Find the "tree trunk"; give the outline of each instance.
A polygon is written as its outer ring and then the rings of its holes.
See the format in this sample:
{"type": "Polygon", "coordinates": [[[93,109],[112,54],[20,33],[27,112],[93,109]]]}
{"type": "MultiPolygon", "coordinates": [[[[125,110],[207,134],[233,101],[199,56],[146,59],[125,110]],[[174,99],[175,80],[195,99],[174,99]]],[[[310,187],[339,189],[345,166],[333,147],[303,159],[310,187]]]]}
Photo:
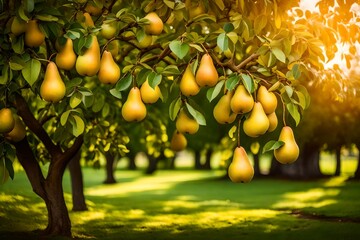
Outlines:
{"type": "Polygon", "coordinates": [[[106,154],[105,152],[106,164],[106,178],[103,183],[107,184],[111,184],[116,183],[115,176],[114,178],[115,163],[115,159],[113,155],[108,152],[106,154]]]}
{"type": "Polygon", "coordinates": [[[260,176],[262,175],[260,171],[259,155],[260,154],[253,154],[254,168],[254,176],[260,176]]]}
{"type": "Polygon", "coordinates": [[[205,163],[203,165],[203,169],[210,170],[211,170],[211,158],[213,151],[211,148],[209,149],[207,149],[205,157],[206,157],[205,159],[205,163]]]}
{"type": "Polygon", "coordinates": [[[160,158],[156,158],[153,156],[148,156],[148,166],[145,172],[146,174],[150,174],[149,175],[154,173],[157,169],[158,159],[160,158]]]}
{"type": "Polygon", "coordinates": [[[195,166],[194,164],[195,169],[200,170],[198,169],[202,169],[201,158],[201,152],[197,150],[195,150],[194,155],[194,160],[195,166]]]}
{"type": "Polygon", "coordinates": [[[127,155],[127,156],[129,160],[128,169],[131,170],[136,170],[137,168],[135,161],[136,153],[133,153],[130,149],[130,151],[127,155]]]}
{"type": "Polygon", "coordinates": [[[336,167],[335,171],[334,176],[340,176],[341,170],[341,146],[338,147],[337,146],[335,151],[336,155],[336,167]]]}
{"type": "Polygon", "coordinates": [[[281,176],[282,174],[282,165],[276,160],[274,156],[272,156],[271,164],[268,176],[275,177],[281,176]]]}
{"type": "Polygon", "coordinates": [[[353,178],[356,179],[360,179],[360,143],[356,144],[356,145],[359,151],[358,154],[358,163],[357,168],[356,170],[353,178]]]}
{"type": "Polygon", "coordinates": [[[75,211],[86,211],[87,209],[84,193],[83,177],[80,163],[81,155],[81,151],[78,151],[74,157],[70,161],[68,165],[68,167],[70,174],[71,178],[72,198],[73,206],[72,210],[75,211]]]}

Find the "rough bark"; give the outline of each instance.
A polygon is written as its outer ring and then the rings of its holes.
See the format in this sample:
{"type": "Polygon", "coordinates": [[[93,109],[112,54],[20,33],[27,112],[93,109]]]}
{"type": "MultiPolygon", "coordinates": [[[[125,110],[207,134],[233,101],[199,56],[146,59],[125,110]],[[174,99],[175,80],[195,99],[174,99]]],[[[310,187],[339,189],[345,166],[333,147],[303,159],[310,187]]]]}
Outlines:
{"type": "Polygon", "coordinates": [[[155,158],[154,156],[147,156],[148,158],[148,166],[145,171],[145,173],[151,175],[149,174],[153,174],[157,169],[157,165],[158,165],[159,158],[155,158]]]}
{"type": "Polygon", "coordinates": [[[340,176],[341,170],[341,146],[340,146],[335,149],[336,161],[336,167],[335,171],[334,176],[340,176]]]}
{"type": "Polygon", "coordinates": [[[254,176],[260,176],[262,175],[260,171],[260,165],[259,158],[259,154],[253,154],[253,158],[254,166],[253,164],[254,170],[254,176]]]}
{"type": "Polygon", "coordinates": [[[107,152],[106,154],[105,152],[106,164],[106,178],[103,183],[107,184],[111,184],[116,183],[116,180],[114,175],[115,167],[115,159],[113,155],[111,153],[107,152]]]}
{"type": "Polygon", "coordinates": [[[136,170],[137,168],[135,160],[136,154],[136,153],[131,150],[130,151],[127,155],[127,156],[129,160],[128,169],[131,170],[136,170]]]}
{"type": "Polygon", "coordinates": [[[201,158],[201,152],[198,150],[197,149],[194,153],[194,168],[198,170],[201,169],[202,169],[201,158]]]}
{"type": "Polygon", "coordinates": [[[206,152],[205,159],[205,163],[203,165],[203,169],[210,170],[211,170],[211,158],[213,151],[212,149],[208,149],[206,152]]]}
{"type": "Polygon", "coordinates": [[[72,197],[73,206],[72,210],[75,211],[86,211],[87,209],[84,193],[84,189],[83,178],[80,162],[81,156],[81,151],[79,151],[76,154],[69,163],[68,167],[70,174],[71,179],[72,197]]]}

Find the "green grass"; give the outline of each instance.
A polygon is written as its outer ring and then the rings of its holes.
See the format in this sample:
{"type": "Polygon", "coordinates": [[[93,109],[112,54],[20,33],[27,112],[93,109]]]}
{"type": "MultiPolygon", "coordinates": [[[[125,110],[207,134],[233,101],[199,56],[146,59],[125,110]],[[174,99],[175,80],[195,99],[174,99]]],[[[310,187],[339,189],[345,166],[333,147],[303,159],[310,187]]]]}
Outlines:
{"type": "MultiPolygon", "coordinates": [[[[225,239],[229,240],[248,239],[360,239],[360,223],[331,221],[301,218],[291,213],[295,209],[311,214],[351,218],[360,218],[360,182],[347,182],[345,176],[315,181],[292,181],[268,179],[255,179],[249,184],[235,184],[218,178],[225,173],[217,171],[159,171],[153,176],[144,176],[141,171],[130,171],[120,170],[115,173],[119,183],[111,185],[100,184],[104,179],[104,170],[84,169],[85,193],[90,210],[85,212],[70,212],[74,236],[83,239],[152,239],[156,240],[169,239],[202,239],[206,240],[225,239]]],[[[13,180],[0,187],[0,239],[36,239],[31,231],[45,227],[47,222],[45,206],[39,197],[33,193],[24,173],[19,171],[13,180]]],[[[65,195],[69,209],[71,209],[71,201],[69,175],[67,172],[64,178],[65,195]]]]}

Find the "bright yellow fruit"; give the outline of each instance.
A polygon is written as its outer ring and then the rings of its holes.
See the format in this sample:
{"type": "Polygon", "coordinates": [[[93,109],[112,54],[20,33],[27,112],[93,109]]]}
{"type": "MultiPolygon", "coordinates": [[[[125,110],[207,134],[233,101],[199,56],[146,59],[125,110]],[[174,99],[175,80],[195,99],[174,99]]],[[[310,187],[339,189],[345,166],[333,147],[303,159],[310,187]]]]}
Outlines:
{"type": "Polygon", "coordinates": [[[275,112],[272,113],[268,115],[267,116],[269,120],[269,127],[268,132],[272,132],[276,129],[278,124],[278,120],[277,116],[275,112]]]}
{"type": "Polygon", "coordinates": [[[239,85],[236,89],[231,101],[230,105],[233,112],[240,114],[246,113],[251,111],[254,105],[254,100],[251,94],[249,94],[249,93],[244,86],[245,85],[239,85]]]}
{"type": "Polygon", "coordinates": [[[145,25],[145,32],[146,34],[155,35],[160,35],[163,30],[163,22],[159,16],[154,12],[149,12],[144,18],[149,20],[150,23],[147,25],[145,25]]]}
{"type": "Polygon", "coordinates": [[[102,14],[102,9],[96,6],[92,3],[88,2],[86,5],[85,10],[87,12],[91,14],[91,15],[98,16],[101,14],[102,14]]]}
{"type": "Polygon", "coordinates": [[[76,70],[80,75],[85,76],[94,76],[99,71],[100,67],[100,49],[98,41],[96,36],[92,35],[92,42],[89,48],[90,49],[87,49],[83,55],[79,55],[77,58],[75,68],[76,66],[76,70]]]}
{"type": "Polygon", "coordinates": [[[185,111],[184,109],[181,109],[178,114],[176,122],[176,128],[178,131],[179,132],[183,133],[194,134],[198,131],[199,127],[199,126],[198,122],[194,119],[189,117],[185,111]]]}
{"type": "Polygon", "coordinates": [[[191,69],[190,63],[186,69],[180,81],[180,90],[183,95],[188,96],[193,96],[198,94],[200,90],[200,88],[198,84],[196,82],[195,77],[191,69]]]}
{"type": "Polygon", "coordinates": [[[27,24],[27,25],[25,33],[25,45],[29,47],[39,47],[45,40],[45,35],[40,29],[37,20],[29,20],[27,24]]]}
{"type": "Polygon", "coordinates": [[[15,120],[13,116],[12,112],[10,108],[2,108],[0,111],[0,133],[7,133],[11,131],[14,128],[15,124],[15,120]]]}
{"type": "Polygon", "coordinates": [[[157,102],[161,95],[161,92],[159,86],[156,86],[154,90],[149,84],[149,82],[147,78],[146,81],[141,85],[140,89],[142,101],[145,103],[150,104],[157,102]]]}
{"type": "Polygon", "coordinates": [[[294,163],[292,162],[296,161],[299,155],[299,148],[295,140],[294,135],[292,129],[288,126],[284,126],[281,131],[279,137],[279,141],[283,141],[284,145],[279,148],[274,150],[274,155],[278,162],[285,164],[294,163]]]}
{"type": "Polygon", "coordinates": [[[73,43],[71,39],[69,38],[68,37],[65,44],[56,56],[55,62],[58,67],[59,68],[65,70],[70,70],[75,66],[76,60],[76,55],[73,48],[73,43]]]}
{"type": "Polygon", "coordinates": [[[86,27],[94,27],[95,25],[90,14],[88,12],[84,12],[86,13],[83,13],[84,17],[85,18],[84,23],[86,27]]]}
{"type": "Polygon", "coordinates": [[[114,84],[119,80],[120,76],[120,68],[115,62],[113,59],[112,55],[109,51],[105,50],[102,56],[100,64],[100,68],[98,73],[98,77],[101,83],[108,84],[114,84]]]}
{"type": "Polygon", "coordinates": [[[145,104],[142,102],[141,95],[140,91],[138,87],[132,87],[128,95],[128,97],[122,108],[122,115],[125,120],[129,122],[136,121],[142,121],[146,116],[147,112],[145,104]]]}
{"type": "Polygon", "coordinates": [[[247,135],[251,137],[257,137],[265,133],[269,128],[269,124],[270,124],[267,116],[264,111],[262,106],[260,102],[255,102],[254,106],[251,112],[249,117],[244,121],[243,125],[243,129],[246,135],[247,135]]]}
{"type": "Polygon", "coordinates": [[[260,86],[257,93],[257,101],[261,103],[266,114],[270,114],[272,113],[276,110],[277,104],[277,100],[276,96],[273,92],[269,92],[266,88],[265,86],[260,86]]]}
{"type": "Polygon", "coordinates": [[[213,63],[211,56],[207,53],[202,56],[199,67],[196,73],[196,81],[197,83],[200,87],[207,86],[211,87],[216,85],[218,81],[218,74],[216,69],[213,63]]]}
{"type": "Polygon", "coordinates": [[[187,145],[187,140],[185,136],[181,133],[177,131],[175,131],[172,137],[170,144],[170,148],[174,151],[179,152],[177,151],[181,151],[185,149],[187,145]]]}
{"type": "Polygon", "coordinates": [[[16,115],[14,115],[15,123],[15,125],[13,129],[9,133],[5,133],[4,135],[7,140],[14,142],[18,142],[24,139],[26,135],[26,130],[24,125],[21,119],[16,115]]]}
{"type": "Polygon", "coordinates": [[[57,67],[55,63],[51,61],[47,66],[45,73],[44,79],[40,87],[40,95],[45,101],[52,102],[59,102],[65,95],[66,91],[66,87],[63,81],[62,80],[57,67]]]}
{"type": "Polygon", "coordinates": [[[232,112],[230,106],[230,104],[232,96],[231,92],[228,91],[225,95],[223,95],[215,106],[213,110],[213,115],[216,121],[221,124],[233,123],[236,118],[237,114],[232,112]]]}
{"type": "Polygon", "coordinates": [[[233,159],[229,167],[228,171],[228,175],[232,182],[237,183],[241,182],[243,183],[247,183],[251,181],[254,175],[254,171],[253,166],[252,166],[245,150],[243,147],[236,147],[234,151],[233,159]]]}
{"type": "Polygon", "coordinates": [[[25,32],[27,28],[27,23],[21,19],[16,16],[15,16],[12,21],[11,26],[11,32],[16,36],[17,36],[25,32]]]}

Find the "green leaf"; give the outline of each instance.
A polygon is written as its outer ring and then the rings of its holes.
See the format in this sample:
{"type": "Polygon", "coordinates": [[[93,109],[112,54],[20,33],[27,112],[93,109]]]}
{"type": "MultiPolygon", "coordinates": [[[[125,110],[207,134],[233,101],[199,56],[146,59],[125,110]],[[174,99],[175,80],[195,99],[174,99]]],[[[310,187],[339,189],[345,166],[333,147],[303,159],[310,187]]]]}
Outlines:
{"type": "Polygon", "coordinates": [[[234,25],[231,23],[225,23],[223,28],[226,33],[228,33],[234,30],[234,25]]]}
{"type": "Polygon", "coordinates": [[[284,143],[285,142],[281,141],[272,140],[268,142],[264,145],[263,149],[263,153],[265,153],[265,152],[277,149],[284,145],[284,143]]]}
{"type": "Polygon", "coordinates": [[[115,89],[120,92],[125,90],[129,88],[133,80],[133,78],[132,74],[128,74],[126,75],[117,82],[115,86],[115,89]]]}
{"type": "Polygon", "coordinates": [[[293,74],[294,79],[296,79],[296,80],[300,78],[301,74],[301,72],[299,68],[299,64],[294,64],[291,71],[292,71],[292,76],[293,74]]]}
{"type": "Polygon", "coordinates": [[[238,83],[240,79],[240,77],[236,74],[232,74],[234,75],[230,75],[230,76],[226,81],[226,85],[225,85],[227,90],[232,91],[234,88],[235,90],[235,88],[238,83]]]}
{"type": "Polygon", "coordinates": [[[31,87],[35,83],[39,76],[41,68],[41,64],[39,60],[33,59],[29,60],[31,61],[26,62],[25,66],[22,70],[22,74],[24,78],[29,84],[31,87]]]}
{"type": "Polygon", "coordinates": [[[34,10],[34,0],[25,0],[24,3],[24,7],[27,12],[30,13],[34,10]]]}
{"type": "Polygon", "coordinates": [[[109,91],[111,95],[119,99],[122,99],[122,95],[120,91],[119,91],[115,88],[111,89],[109,90],[111,91],[109,91]]]}
{"type": "Polygon", "coordinates": [[[9,69],[9,65],[8,64],[4,64],[6,65],[3,65],[2,74],[0,77],[0,85],[6,84],[8,82],[9,78],[9,70],[12,71],[9,69]]]}
{"type": "Polygon", "coordinates": [[[169,45],[169,46],[171,50],[175,55],[181,59],[183,59],[188,53],[190,48],[188,44],[186,43],[182,43],[182,42],[178,40],[173,40],[169,45]]]}
{"type": "Polygon", "coordinates": [[[174,9],[175,7],[175,2],[168,0],[164,0],[164,2],[169,8],[174,9]]]}
{"type": "Polygon", "coordinates": [[[57,17],[50,15],[35,15],[35,18],[41,20],[41,21],[52,22],[57,22],[59,19],[57,17]]]}
{"type": "Polygon", "coordinates": [[[286,106],[287,109],[294,120],[295,120],[296,126],[299,124],[301,116],[300,115],[298,108],[295,104],[291,103],[287,103],[286,106]]]}
{"type": "Polygon", "coordinates": [[[82,101],[82,94],[79,92],[74,92],[76,93],[72,95],[70,99],[70,103],[69,103],[71,108],[76,108],[82,101]]]}
{"type": "Polygon", "coordinates": [[[13,163],[10,158],[6,157],[5,158],[5,165],[11,179],[14,179],[14,174],[13,163]]]}
{"type": "Polygon", "coordinates": [[[61,115],[60,122],[62,126],[65,126],[66,122],[67,122],[69,115],[71,111],[72,110],[69,110],[65,112],[61,115]]]}
{"type": "Polygon", "coordinates": [[[189,112],[192,116],[199,124],[200,125],[206,125],[206,121],[204,117],[200,112],[195,109],[188,103],[186,103],[186,106],[189,112]]]}
{"type": "Polygon", "coordinates": [[[159,85],[162,79],[162,75],[160,74],[158,74],[154,73],[153,75],[151,74],[150,73],[148,78],[149,84],[151,88],[155,89],[156,86],[159,85]]]}
{"type": "Polygon", "coordinates": [[[11,42],[12,47],[15,53],[20,54],[22,54],[24,51],[24,36],[23,34],[17,37],[14,37],[11,42]]]}
{"type": "Polygon", "coordinates": [[[227,35],[225,34],[227,33],[221,33],[217,38],[217,44],[222,51],[224,51],[228,49],[229,43],[229,39],[227,35]]]}
{"type": "Polygon", "coordinates": [[[79,116],[77,115],[72,115],[73,119],[75,120],[75,124],[73,124],[73,127],[72,132],[75,137],[78,137],[79,136],[84,132],[85,126],[83,119],[79,116]]]}
{"type": "Polygon", "coordinates": [[[284,88],[287,94],[290,98],[293,96],[293,92],[294,92],[293,88],[287,85],[285,86],[284,87],[284,88]]]}
{"type": "Polygon", "coordinates": [[[209,102],[210,102],[216,98],[219,94],[220,93],[223,86],[225,82],[225,80],[222,80],[218,82],[215,87],[211,88],[208,89],[207,94],[207,98],[209,102]]]}
{"type": "Polygon", "coordinates": [[[110,105],[107,103],[105,103],[102,109],[102,117],[105,118],[107,117],[110,111],[110,105]]]}
{"type": "Polygon", "coordinates": [[[304,110],[305,110],[307,105],[306,100],[306,98],[303,93],[299,91],[295,91],[295,93],[298,99],[298,103],[300,107],[304,110]]]}
{"type": "Polygon", "coordinates": [[[254,29],[256,34],[259,34],[265,26],[266,26],[268,17],[265,15],[259,15],[255,18],[254,25],[254,29]]]}
{"type": "Polygon", "coordinates": [[[284,53],[281,49],[274,47],[276,48],[272,48],[271,51],[275,56],[278,60],[284,63],[286,62],[286,57],[284,53]]]}
{"type": "Polygon", "coordinates": [[[254,92],[255,91],[255,87],[254,82],[250,75],[244,74],[242,72],[241,77],[243,81],[243,83],[246,89],[250,94],[254,92]]]}
{"type": "Polygon", "coordinates": [[[221,11],[223,11],[225,8],[225,6],[222,0],[215,0],[216,5],[218,6],[221,11]]]}
{"type": "Polygon", "coordinates": [[[96,100],[92,106],[92,110],[95,112],[99,112],[103,107],[105,103],[105,97],[102,95],[101,95],[97,97],[96,100]]]}
{"type": "Polygon", "coordinates": [[[174,121],[175,120],[178,113],[181,107],[182,103],[181,97],[177,97],[179,98],[174,99],[171,103],[169,107],[169,116],[172,121],[174,121]]]}

